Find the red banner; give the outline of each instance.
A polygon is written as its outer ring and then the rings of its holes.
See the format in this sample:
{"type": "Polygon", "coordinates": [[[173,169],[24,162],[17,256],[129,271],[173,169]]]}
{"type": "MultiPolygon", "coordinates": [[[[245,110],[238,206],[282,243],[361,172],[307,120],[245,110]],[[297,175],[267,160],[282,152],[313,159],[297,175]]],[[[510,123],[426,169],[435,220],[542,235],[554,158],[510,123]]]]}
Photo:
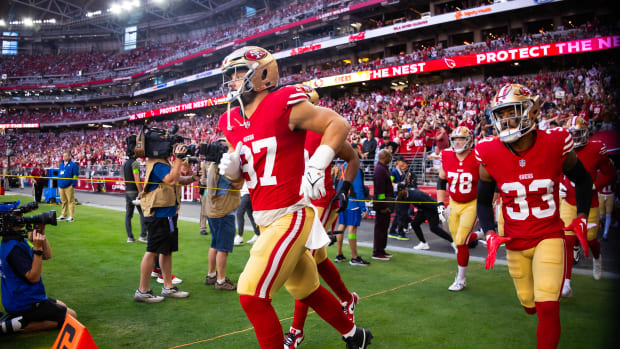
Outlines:
{"type": "Polygon", "coordinates": [[[166,107],[133,114],[129,115],[129,121],[152,117],[172,113],[184,111],[189,111],[194,109],[198,109],[213,106],[220,104],[225,103],[225,98],[221,96],[222,97],[215,97],[197,101],[166,107]]]}

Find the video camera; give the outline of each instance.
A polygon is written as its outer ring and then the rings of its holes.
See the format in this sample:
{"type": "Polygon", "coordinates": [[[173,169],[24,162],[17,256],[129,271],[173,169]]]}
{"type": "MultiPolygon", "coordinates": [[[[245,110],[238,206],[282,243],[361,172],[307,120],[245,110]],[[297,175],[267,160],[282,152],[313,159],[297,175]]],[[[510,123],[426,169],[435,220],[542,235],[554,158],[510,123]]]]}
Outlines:
{"type": "Polygon", "coordinates": [[[199,153],[200,157],[207,161],[218,163],[221,159],[223,154],[228,152],[228,147],[224,141],[217,141],[207,144],[200,144],[199,153]]]}
{"type": "MultiPolygon", "coordinates": [[[[130,156],[156,158],[166,159],[172,155],[175,144],[184,143],[189,139],[176,134],[179,128],[176,124],[168,130],[164,130],[159,128],[149,128],[145,127],[136,135],[129,136],[126,140],[127,146],[127,154],[130,156]]],[[[190,157],[198,155],[198,148],[195,144],[186,145],[187,149],[186,155],[190,157]]],[[[189,162],[193,162],[191,158],[189,162]]]]}
{"type": "Polygon", "coordinates": [[[38,209],[38,204],[34,202],[29,203],[20,207],[20,201],[13,202],[8,202],[0,204],[0,236],[14,235],[24,227],[26,228],[26,231],[31,230],[33,226],[50,224],[53,225],[57,225],[56,214],[54,210],[37,215],[28,217],[24,217],[23,214],[33,211],[38,209]]]}

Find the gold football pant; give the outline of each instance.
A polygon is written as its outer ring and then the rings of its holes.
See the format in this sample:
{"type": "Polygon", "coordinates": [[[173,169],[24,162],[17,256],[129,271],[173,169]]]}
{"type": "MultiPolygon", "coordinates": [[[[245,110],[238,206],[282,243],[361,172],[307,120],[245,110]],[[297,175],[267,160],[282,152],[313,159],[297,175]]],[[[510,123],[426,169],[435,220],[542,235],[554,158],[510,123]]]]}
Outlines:
{"type": "Polygon", "coordinates": [[[535,302],[558,301],[564,277],[564,240],[560,238],[553,238],[540,241],[537,246],[529,249],[520,251],[512,250],[507,250],[507,259],[509,272],[513,280],[516,291],[520,302],[524,307],[531,308],[535,308],[535,302]]]}
{"type": "Polygon", "coordinates": [[[460,203],[450,200],[450,211],[448,219],[450,233],[456,246],[463,245],[465,244],[468,236],[472,230],[476,219],[476,206],[477,200],[473,200],[465,203],[460,203]]]}
{"type": "Polygon", "coordinates": [[[316,264],[312,256],[305,246],[312,226],[314,212],[311,208],[307,207],[286,215],[266,227],[262,227],[260,236],[250,250],[250,257],[239,279],[237,291],[240,295],[246,295],[258,297],[264,299],[270,299],[284,285],[288,292],[296,299],[305,299],[320,286],[316,264]]]}

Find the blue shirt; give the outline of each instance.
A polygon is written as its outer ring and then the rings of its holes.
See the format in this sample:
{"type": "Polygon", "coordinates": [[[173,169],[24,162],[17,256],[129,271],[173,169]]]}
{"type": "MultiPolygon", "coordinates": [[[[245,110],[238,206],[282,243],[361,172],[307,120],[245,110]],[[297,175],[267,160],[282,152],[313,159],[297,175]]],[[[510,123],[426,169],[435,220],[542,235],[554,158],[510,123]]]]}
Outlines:
{"type": "Polygon", "coordinates": [[[39,302],[47,300],[44,286],[41,277],[36,283],[30,283],[25,277],[25,273],[31,269],[33,254],[32,249],[25,239],[19,240],[3,240],[0,244],[0,269],[2,300],[2,304],[7,312],[13,312],[31,309],[33,304],[39,302]]]}
{"type": "MultiPolygon", "coordinates": [[[[156,163],[153,168],[151,175],[148,181],[150,183],[163,183],[163,178],[170,173],[171,167],[165,164],[161,163],[156,163]]],[[[155,209],[155,217],[172,217],[176,216],[177,206],[175,202],[175,205],[167,207],[160,207],[155,209]]],[[[159,184],[152,184],[148,186],[148,192],[152,191],[159,187],[159,184]]]]}
{"type": "MultiPolygon", "coordinates": [[[[362,213],[367,211],[364,192],[363,173],[361,169],[358,169],[358,172],[352,184],[351,189],[350,199],[347,205],[346,210],[352,211],[355,210],[361,210],[362,213]]],[[[343,180],[342,179],[338,181],[337,190],[341,190],[343,180]]],[[[347,164],[346,162],[342,168],[343,173],[346,168],[347,164]]]]}
{"type": "Polygon", "coordinates": [[[79,169],[77,164],[70,160],[66,165],[64,161],[62,161],[59,167],[59,172],[58,187],[63,189],[67,188],[71,186],[75,187],[77,184],[77,180],[73,180],[79,175],[79,169]]]}

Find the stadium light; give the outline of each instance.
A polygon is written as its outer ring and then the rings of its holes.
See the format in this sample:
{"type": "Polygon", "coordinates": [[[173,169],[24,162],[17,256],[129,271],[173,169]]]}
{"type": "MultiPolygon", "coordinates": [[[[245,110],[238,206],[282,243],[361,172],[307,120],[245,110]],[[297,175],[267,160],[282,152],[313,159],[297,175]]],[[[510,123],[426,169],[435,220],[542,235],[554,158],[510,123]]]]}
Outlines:
{"type": "Polygon", "coordinates": [[[24,18],[23,20],[23,24],[26,26],[31,26],[33,25],[33,21],[32,18],[24,18]]]}
{"type": "Polygon", "coordinates": [[[0,19],[0,26],[6,26],[6,22],[2,19],[0,19]]]}

